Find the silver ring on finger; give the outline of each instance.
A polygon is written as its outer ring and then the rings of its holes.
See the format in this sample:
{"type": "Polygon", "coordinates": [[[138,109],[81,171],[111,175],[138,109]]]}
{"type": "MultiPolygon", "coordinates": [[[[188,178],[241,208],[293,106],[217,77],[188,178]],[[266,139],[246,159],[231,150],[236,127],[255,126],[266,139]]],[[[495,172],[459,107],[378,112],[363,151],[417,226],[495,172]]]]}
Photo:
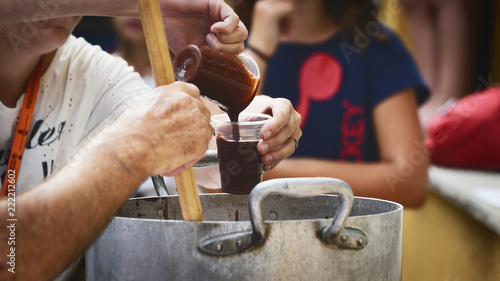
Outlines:
{"type": "Polygon", "coordinates": [[[295,151],[298,147],[298,140],[293,137],[291,137],[287,140],[292,141],[293,141],[295,146],[295,151]]]}

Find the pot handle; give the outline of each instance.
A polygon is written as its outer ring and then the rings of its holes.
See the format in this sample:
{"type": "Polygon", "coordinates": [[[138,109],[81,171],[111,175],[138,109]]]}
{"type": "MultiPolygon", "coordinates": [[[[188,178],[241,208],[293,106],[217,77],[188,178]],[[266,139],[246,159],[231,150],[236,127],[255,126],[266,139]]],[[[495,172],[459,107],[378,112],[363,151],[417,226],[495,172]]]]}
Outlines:
{"type": "Polygon", "coordinates": [[[230,234],[211,238],[201,242],[198,248],[203,252],[215,255],[226,255],[240,252],[258,244],[264,241],[267,233],[262,215],[261,206],[262,201],[269,195],[274,194],[283,195],[300,198],[311,197],[327,193],[335,194],[339,196],[341,203],[335,215],[332,223],[321,230],[321,238],[325,243],[334,245],[341,248],[354,249],[360,249],[365,247],[368,241],[367,236],[360,230],[349,228],[344,229],[344,224],[348,217],[353,203],[353,195],[351,187],[345,182],[338,179],[321,177],[315,178],[298,178],[276,179],[265,181],[260,183],[251,191],[250,196],[249,210],[251,219],[251,223],[253,231],[249,232],[230,234]]]}
{"type": "Polygon", "coordinates": [[[250,202],[249,209],[254,236],[257,241],[263,240],[266,235],[266,231],[260,206],[265,197],[272,194],[277,194],[300,198],[311,197],[327,193],[337,194],[341,200],[341,204],[334,217],[336,218],[329,226],[324,228],[321,232],[322,239],[326,241],[331,237],[340,234],[344,224],[348,217],[353,203],[353,193],[351,187],[345,182],[339,179],[320,177],[315,178],[301,178],[275,179],[262,182],[257,185],[252,191],[250,195],[250,202]]]}

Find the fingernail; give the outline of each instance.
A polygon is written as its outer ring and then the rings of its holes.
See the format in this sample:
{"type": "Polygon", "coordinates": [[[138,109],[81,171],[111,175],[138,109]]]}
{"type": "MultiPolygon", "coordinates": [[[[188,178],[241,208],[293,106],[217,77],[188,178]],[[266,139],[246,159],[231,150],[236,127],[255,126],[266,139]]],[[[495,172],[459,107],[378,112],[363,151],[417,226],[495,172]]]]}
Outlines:
{"type": "Polygon", "coordinates": [[[269,171],[271,169],[271,165],[264,165],[264,171],[269,171]]]}
{"type": "Polygon", "coordinates": [[[265,163],[270,163],[274,160],[273,159],[272,155],[267,155],[266,157],[265,155],[264,162],[265,163]]]}
{"type": "Polygon", "coordinates": [[[267,144],[262,144],[261,149],[262,147],[262,154],[263,154],[267,153],[269,149],[269,145],[267,144]]]}
{"type": "Polygon", "coordinates": [[[213,41],[214,39],[212,34],[208,34],[206,38],[208,44],[210,45],[213,41]]]}
{"type": "Polygon", "coordinates": [[[272,134],[273,133],[269,130],[265,132],[264,135],[264,139],[266,140],[270,138],[272,134]]]}

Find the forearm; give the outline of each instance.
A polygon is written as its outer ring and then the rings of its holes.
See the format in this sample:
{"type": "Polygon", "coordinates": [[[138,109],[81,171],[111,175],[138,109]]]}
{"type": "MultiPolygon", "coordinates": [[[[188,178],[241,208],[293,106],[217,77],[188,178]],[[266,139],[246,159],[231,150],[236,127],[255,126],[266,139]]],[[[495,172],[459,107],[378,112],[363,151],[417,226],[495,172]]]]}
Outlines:
{"type": "Polygon", "coordinates": [[[379,198],[397,202],[409,207],[419,207],[425,200],[428,184],[428,177],[427,172],[428,164],[426,158],[421,158],[422,162],[410,161],[400,161],[397,163],[384,162],[370,163],[351,163],[308,158],[292,158],[283,160],[277,167],[270,171],[264,173],[264,179],[294,177],[329,177],[338,178],[345,181],[350,184],[356,196],[379,198]]]}
{"type": "Polygon", "coordinates": [[[260,79],[259,86],[257,91],[257,95],[261,95],[263,93],[263,89],[265,81],[266,73],[267,71],[268,61],[267,61],[259,56],[253,51],[247,48],[246,50],[245,48],[245,53],[246,53],[253,57],[257,63],[260,73],[260,79]]]}
{"type": "Polygon", "coordinates": [[[283,23],[289,20],[294,10],[294,4],[290,1],[257,1],[253,8],[253,13],[251,29],[247,42],[248,47],[245,51],[255,58],[260,70],[261,84],[258,94],[262,93],[262,87],[265,81],[263,80],[266,75],[268,64],[268,60],[274,56],[280,42],[284,36],[283,23]]]}
{"type": "MultiPolygon", "coordinates": [[[[130,163],[124,163],[131,157],[120,157],[121,152],[120,145],[109,146],[109,143],[94,143],[91,148],[76,156],[62,169],[52,177],[28,192],[18,196],[16,206],[16,275],[2,270],[3,277],[15,277],[19,280],[51,280],[63,271],[78,257],[83,254],[85,249],[106,225],[119,208],[146,177],[130,168],[130,163]]],[[[1,202],[0,217],[5,222],[7,206],[5,202],[1,202]]],[[[5,264],[5,254],[0,257],[1,264],[5,264]]],[[[7,242],[2,242],[2,247],[7,246],[7,242]]]]}
{"type": "Polygon", "coordinates": [[[264,38],[268,31],[256,30],[254,25],[253,32],[251,32],[247,41],[247,46],[251,46],[250,48],[246,48],[245,52],[254,58],[257,63],[260,73],[260,85],[257,94],[259,95],[263,93],[263,89],[269,61],[274,54],[278,44],[277,38],[273,38],[273,40],[269,40],[268,38],[264,38]]]}
{"type": "Polygon", "coordinates": [[[43,0],[39,1],[23,0],[6,0],[0,2],[0,22],[38,21],[58,17],[87,15],[98,16],[120,16],[139,17],[139,12],[138,5],[136,0],[109,0],[105,1],[89,0],[43,0]]]}

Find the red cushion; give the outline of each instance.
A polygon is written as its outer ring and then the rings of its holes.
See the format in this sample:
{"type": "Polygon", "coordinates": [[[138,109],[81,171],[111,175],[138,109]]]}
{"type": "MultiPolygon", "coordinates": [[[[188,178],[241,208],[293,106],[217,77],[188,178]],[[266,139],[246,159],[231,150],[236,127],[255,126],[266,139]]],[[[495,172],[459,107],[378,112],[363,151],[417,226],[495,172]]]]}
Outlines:
{"type": "Polygon", "coordinates": [[[436,165],[458,168],[486,170],[500,170],[500,87],[495,87],[462,98],[449,108],[447,112],[434,118],[428,125],[428,136],[425,141],[428,150],[430,154],[431,162],[436,165]]]}

